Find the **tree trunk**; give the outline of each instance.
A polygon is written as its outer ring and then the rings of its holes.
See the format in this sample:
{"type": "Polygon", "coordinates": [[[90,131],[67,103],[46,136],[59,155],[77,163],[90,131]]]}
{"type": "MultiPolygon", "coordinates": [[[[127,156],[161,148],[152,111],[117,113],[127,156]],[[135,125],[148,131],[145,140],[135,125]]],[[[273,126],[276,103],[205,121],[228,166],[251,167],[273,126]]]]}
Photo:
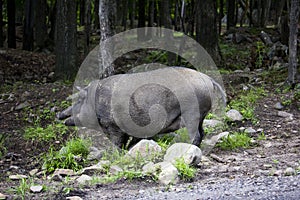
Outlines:
{"type": "Polygon", "coordinates": [[[134,27],[135,15],[136,17],[135,13],[136,5],[136,1],[134,0],[129,0],[129,4],[130,4],[129,8],[130,22],[130,28],[132,29],[136,27],[134,27]]]}
{"type": "Polygon", "coordinates": [[[138,29],[137,34],[138,32],[138,40],[141,41],[145,41],[146,37],[145,27],[144,29],[143,27],[147,26],[146,25],[146,18],[145,14],[146,2],[143,0],[139,0],[138,3],[138,28],[142,28],[142,29],[138,29]]]}
{"type": "Polygon", "coordinates": [[[116,1],[114,0],[100,0],[99,3],[99,17],[100,27],[101,37],[100,41],[99,62],[99,79],[104,78],[110,76],[114,74],[114,67],[112,63],[113,45],[114,44],[109,44],[105,45],[105,40],[106,40],[111,37],[115,34],[115,20],[116,12],[116,1]]]}
{"type": "Polygon", "coordinates": [[[76,14],[76,2],[72,1],[58,0],[57,3],[56,27],[55,40],[56,66],[55,70],[56,74],[56,78],[65,79],[69,79],[75,77],[77,70],[77,39],[76,35],[77,31],[76,14]]]}
{"type": "MultiPolygon", "coordinates": [[[[154,0],[150,0],[149,2],[148,17],[148,27],[153,27],[154,25],[154,4],[155,6],[154,2],[155,4],[154,0]]],[[[148,29],[147,34],[147,38],[151,38],[153,36],[152,29],[148,29]]]]}
{"type": "Polygon", "coordinates": [[[290,25],[289,44],[289,59],[288,78],[288,83],[292,85],[293,87],[296,83],[297,67],[297,41],[298,29],[299,9],[299,0],[291,0],[291,4],[290,9],[291,7],[290,14],[290,25]]]}
{"type": "Polygon", "coordinates": [[[3,35],[3,0],[0,0],[0,47],[3,47],[4,40],[3,35]]]}
{"type": "Polygon", "coordinates": [[[123,0],[122,5],[123,5],[122,14],[122,23],[123,29],[125,32],[127,28],[127,24],[128,8],[128,0],[123,0]]]}
{"type": "Polygon", "coordinates": [[[86,0],[85,3],[87,5],[83,6],[85,7],[85,12],[84,10],[85,15],[84,20],[84,25],[85,29],[83,30],[85,30],[84,34],[85,38],[84,47],[84,55],[86,55],[88,54],[90,49],[89,50],[90,46],[90,38],[91,22],[91,0],[86,0]]]}
{"type": "Polygon", "coordinates": [[[289,45],[289,28],[288,19],[289,21],[288,15],[283,15],[281,18],[281,24],[280,22],[281,26],[280,30],[281,36],[281,43],[285,45],[289,45]]]}
{"type": "Polygon", "coordinates": [[[227,3],[227,29],[228,31],[231,27],[235,27],[236,24],[235,19],[235,7],[236,1],[234,0],[228,0],[227,3]]]}
{"type": "Polygon", "coordinates": [[[279,2],[278,6],[276,10],[277,27],[280,27],[280,25],[282,13],[286,3],[286,0],[278,0],[279,2]]]}
{"type": "Polygon", "coordinates": [[[8,40],[8,48],[16,48],[16,37],[15,20],[15,15],[16,9],[15,0],[7,0],[7,7],[8,25],[8,30],[7,34],[8,40]]]}
{"type": "Polygon", "coordinates": [[[34,21],[35,5],[36,1],[32,0],[26,0],[25,3],[25,16],[24,20],[23,37],[23,50],[25,50],[32,51],[34,47],[34,21]]]}
{"type": "Polygon", "coordinates": [[[85,13],[86,9],[85,5],[86,7],[86,0],[81,0],[77,3],[79,3],[79,14],[80,24],[82,27],[85,23],[85,19],[86,17],[85,13]]]}
{"type": "Polygon", "coordinates": [[[219,23],[219,35],[221,35],[222,25],[222,20],[224,16],[224,0],[220,0],[220,6],[219,17],[219,21],[218,19],[219,23]]]}
{"type": "Polygon", "coordinates": [[[213,59],[215,63],[219,66],[221,63],[221,57],[219,45],[218,40],[217,19],[217,14],[216,1],[207,0],[203,0],[201,1],[197,1],[196,6],[197,10],[196,15],[196,39],[206,50],[213,59]]]}
{"type": "Polygon", "coordinates": [[[95,0],[94,5],[94,29],[98,29],[100,28],[99,19],[99,0],[95,0]]]}
{"type": "Polygon", "coordinates": [[[40,50],[46,47],[46,42],[48,38],[47,29],[46,19],[47,17],[47,1],[45,0],[37,0],[37,4],[36,7],[37,7],[35,15],[35,39],[36,45],[40,50]]]}
{"type": "Polygon", "coordinates": [[[261,13],[260,20],[261,18],[260,23],[260,27],[262,27],[262,28],[266,26],[269,16],[269,13],[271,4],[271,0],[264,0],[262,3],[261,13]]]}
{"type": "Polygon", "coordinates": [[[49,37],[53,42],[55,39],[55,34],[56,30],[55,32],[56,24],[56,18],[57,10],[56,12],[57,8],[57,0],[55,0],[53,4],[52,6],[51,4],[51,8],[49,20],[51,24],[50,28],[49,37]]]}

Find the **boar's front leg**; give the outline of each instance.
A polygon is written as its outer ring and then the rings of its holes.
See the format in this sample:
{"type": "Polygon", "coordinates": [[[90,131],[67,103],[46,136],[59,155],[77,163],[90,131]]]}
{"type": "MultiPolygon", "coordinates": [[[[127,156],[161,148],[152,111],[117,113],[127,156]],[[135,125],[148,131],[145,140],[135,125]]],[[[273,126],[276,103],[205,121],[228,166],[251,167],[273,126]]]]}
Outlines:
{"type": "Polygon", "coordinates": [[[127,142],[129,138],[129,136],[125,133],[121,132],[118,128],[111,126],[107,129],[107,131],[105,132],[109,133],[108,138],[109,136],[110,141],[116,145],[116,146],[120,148],[124,148],[127,143],[127,142]]]}

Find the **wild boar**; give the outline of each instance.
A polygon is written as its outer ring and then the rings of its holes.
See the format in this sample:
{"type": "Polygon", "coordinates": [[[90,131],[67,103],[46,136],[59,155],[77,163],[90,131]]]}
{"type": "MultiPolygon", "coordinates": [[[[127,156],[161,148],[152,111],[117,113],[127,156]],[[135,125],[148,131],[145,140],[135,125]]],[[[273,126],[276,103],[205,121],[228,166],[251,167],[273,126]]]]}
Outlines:
{"type": "Polygon", "coordinates": [[[221,86],[208,76],[195,70],[181,67],[167,67],[150,71],[130,74],[114,75],[101,80],[92,81],[89,85],[76,94],[77,97],[72,106],[58,114],[58,119],[66,119],[65,124],[70,125],[82,126],[94,129],[102,129],[117,146],[122,146],[127,140],[130,135],[136,138],[147,138],[155,136],[156,134],[167,133],[186,127],[192,144],[199,146],[203,138],[204,134],[202,124],[205,117],[210,110],[214,101],[216,100],[216,94],[220,94],[225,104],[225,94],[221,86]]]}

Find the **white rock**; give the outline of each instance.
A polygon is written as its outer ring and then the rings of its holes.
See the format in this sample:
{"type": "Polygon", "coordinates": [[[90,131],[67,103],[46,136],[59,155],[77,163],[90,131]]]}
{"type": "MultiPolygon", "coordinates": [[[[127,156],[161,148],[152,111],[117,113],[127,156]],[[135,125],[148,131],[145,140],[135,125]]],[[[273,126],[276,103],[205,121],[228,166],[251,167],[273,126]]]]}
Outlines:
{"type": "Polygon", "coordinates": [[[7,195],[0,193],[0,200],[5,200],[7,197],[7,195]]]}
{"type": "Polygon", "coordinates": [[[69,169],[56,169],[53,174],[53,176],[57,175],[66,176],[71,176],[75,174],[73,170],[69,169]]]}
{"type": "Polygon", "coordinates": [[[277,170],[274,172],[274,176],[281,176],[283,173],[283,171],[281,170],[277,170]]]}
{"type": "Polygon", "coordinates": [[[257,131],[251,127],[249,127],[245,129],[245,133],[252,134],[256,133],[257,131]]]}
{"type": "Polygon", "coordinates": [[[30,176],[33,176],[37,174],[38,173],[38,169],[32,169],[29,173],[30,176]]]}
{"type": "Polygon", "coordinates": [[[160,162],[162,163],[158,163],[155,165],[160,165],[161,169],[161,171],[158,176],[158,179],[159,183],[164,185],[175,184],[179,181],[179,177],[177,168],[174,166],[169,162],[160,162]]]}
{"type": "Polygon", "coordinates": [[[35,185],[30,187],[30,191],[34,193],[38,193],[42,191],[43,190],[43,186],[41,185],[35,185]]]}
{"type": "Polygon", "coordinates": [[[294,169],[290,167],[289,167],[285,169],[284,174],[285,176],[289,176],[297,174],[296,173],[295,169],[294,169]]]}
{"type": "Polygon", "coordinates": [[[215,145],[221,138],[226,137],[229,135],[229,132],[223,132],[221,133],[217,134],[219,135],[215,135],[208,139],[205,139],[203,142],[204,145],[214,147],[215,145]]]}
{"type": "Polygon", "coordinates": [[[201,149],[198,147],[194,145],[185,143],[175,143],[168,148],[164,157],[164,161],[167,161],[173,163],[178,159],[183,158],[186,164],[193,165],[197,165],[200,163],[202,155],[201,149]]]}
{"type": "Polygon", "coordinates": [[[154,141],[153,140],[149,140],[143,139],[130,149],[126,155],[129,156],[133,157],[140,156],[143,158],[148,159],[152,157],[154,155],[161,152],[162,150],[160,146],[154,141]]]}
{"type": "Polygon", "coordinates": [[[229,110],[226,114],[228,118],[232,121],[242,121],[243,117],[240,112],[234,109],[230,109],[232,110],[229,110]]]}
{"type": "Polygon", "coordinates": [[[108,161],[104,160],[102,160],[100,161],[96,164],[89,167],[86,167],[82,169],[79,173],[80,174],[94,174],[96,172],[102,171],[106,168],[104,168],[105,165],[109,165],[110,163],[110,161],[106,160],[108,161]]]}
{"type": "Polygon", "coordinates": [[[9,178],[11,180],[17,180],[29,178],[25,175],[17,174],[15,175],[10,175],[9,178]]]}
{"type": "Polygon", "coordinates": [[[77,196],[69,196],[71,197],[66,197],[67,200],[83,200],[81,197],[77,196]]]}
{"type": "Polygon", "coordinates": [[[81,176],[76,179],[76,181],[80,184],[85,184],[87,182],[92,180],[92,177],[85,174],[82,174],[81,176]]]}

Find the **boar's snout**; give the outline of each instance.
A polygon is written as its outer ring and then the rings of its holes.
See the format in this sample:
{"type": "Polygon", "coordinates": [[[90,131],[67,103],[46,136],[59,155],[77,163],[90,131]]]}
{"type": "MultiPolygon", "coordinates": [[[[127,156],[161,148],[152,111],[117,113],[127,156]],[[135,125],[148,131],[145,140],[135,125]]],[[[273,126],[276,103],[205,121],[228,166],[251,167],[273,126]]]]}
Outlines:
{"type": "Polygon", "coordinates": [[[57,117],[59,120],[63,120],[67,118],[72,116],[72,110],[73,106],[69,106],[68,108],[57,114],[57,117]]]}

